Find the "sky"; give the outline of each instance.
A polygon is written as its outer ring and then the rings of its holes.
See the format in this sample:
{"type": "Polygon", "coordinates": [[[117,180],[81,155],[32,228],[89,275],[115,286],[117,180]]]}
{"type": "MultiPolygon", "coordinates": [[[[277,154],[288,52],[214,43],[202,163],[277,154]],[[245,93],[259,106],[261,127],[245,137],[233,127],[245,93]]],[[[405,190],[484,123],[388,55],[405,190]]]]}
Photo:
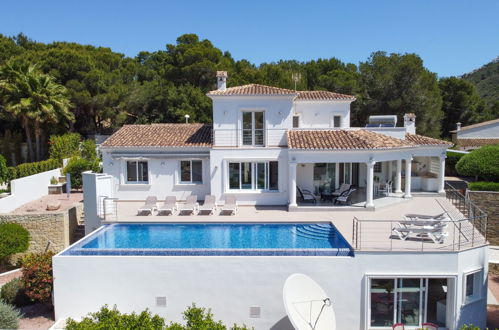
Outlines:
{"type": "Polygon", "coordinates": [[[499,56],[499,0],[368,0],[330,1],[224,0],[191,1],[187,0],[166,1],[64,0],[29,1],[21,0],[2,0],[0,7],[0,34],[12,36],[22,32],[32,39],[40,42],[69,41],[107,47],[131,57],[142,51],[164,50],[166,44],[174,44],[177,37],[186,33],[195,33],[202,39],[207,39],[223,51],[229,51],[236,60],[246,59],[255,64],[290,59],[301,61],[335,57],[345,62],[357,64],[361,61],[366,61],[372,52],[380,50],[390,53],[415,53],[422,57],[427,68],[442,77],[460,75],[478,68],[499,56]]]}

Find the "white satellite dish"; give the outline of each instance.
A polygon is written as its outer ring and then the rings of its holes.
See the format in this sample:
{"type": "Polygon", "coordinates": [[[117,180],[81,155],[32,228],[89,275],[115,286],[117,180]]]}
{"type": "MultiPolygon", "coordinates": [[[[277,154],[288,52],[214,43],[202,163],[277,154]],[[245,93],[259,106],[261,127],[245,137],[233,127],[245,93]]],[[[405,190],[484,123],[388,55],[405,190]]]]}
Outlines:
{"type": "Polygon", "coordinates": [[[335,313],[332,306],[332,302],[323,289],[311,278],[303,274],[296,273],[289,276],[285,282],[283,289],[283,298],[286,311],[289,319],[296,330],[336,330],[336,326],[335,313]]]}

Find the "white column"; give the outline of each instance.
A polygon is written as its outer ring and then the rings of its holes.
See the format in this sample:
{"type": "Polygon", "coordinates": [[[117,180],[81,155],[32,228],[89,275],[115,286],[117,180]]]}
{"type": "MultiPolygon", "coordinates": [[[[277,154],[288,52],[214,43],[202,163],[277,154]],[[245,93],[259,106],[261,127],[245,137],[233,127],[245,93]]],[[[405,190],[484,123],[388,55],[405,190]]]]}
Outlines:
{"type": "Polygon", "coordinates": [[[388,176],[386,181],[392,180],[393,166],[393,161],[389,161],[388,164],[388,176]]]}
{"type": "Polygon", "coordinates": [[[374,169],[375,161],[370,160],[370,161],[366,163],[367,170],[366,177],[366,202],[365,207],[374,207],[373,199],[374,179],[374,169]]]}
{"type": "Polygon", "coordinates": [[[411,167],[412,157],[408,157],[410,158],[405,159],[405,191],[404,198],[410,198],[412,197],[411,192],[411,167]]]}
{"type": "Polygon", "coordinates": [[[338,189],[339,188],[339,184],[340,176],[339,178],[340,167],[338,162],[336,162],[335,165],[335,189],[338,189]]]}
{"type": "Polygon", "coordinates": [[[440,157],[439,171],[438,178],[438,192],[440,193],[444,193],[445,191],[445,161],[446,155],[444,152],[440,157]]]}
{"type": "Polygon", "coordinates": [[[400,193],[402,192],[401,187],[401,177],[402,161],[401,159],[397,159],[396,163],[396,167],[395,186],[395,191],[396,193],[400,193]]]}
{"type": "Polygon", "coordinates": [[[294,162],[290,162],[289,165],[289,207],[297,207],[296,198],[296,174],[297,164],[294,162]]]}

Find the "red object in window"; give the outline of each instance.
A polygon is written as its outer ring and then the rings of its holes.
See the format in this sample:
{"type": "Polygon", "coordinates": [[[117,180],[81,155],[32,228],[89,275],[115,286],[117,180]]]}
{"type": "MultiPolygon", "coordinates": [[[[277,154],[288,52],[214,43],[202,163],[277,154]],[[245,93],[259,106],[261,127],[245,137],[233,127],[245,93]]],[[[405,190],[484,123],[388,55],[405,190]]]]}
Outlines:
{"type": "Polygon", "coordinates": [[[393,324],[392,329],[395,330],[404,330],[405,328],[403,323],[395,323],[397,324],[393,324]]]}

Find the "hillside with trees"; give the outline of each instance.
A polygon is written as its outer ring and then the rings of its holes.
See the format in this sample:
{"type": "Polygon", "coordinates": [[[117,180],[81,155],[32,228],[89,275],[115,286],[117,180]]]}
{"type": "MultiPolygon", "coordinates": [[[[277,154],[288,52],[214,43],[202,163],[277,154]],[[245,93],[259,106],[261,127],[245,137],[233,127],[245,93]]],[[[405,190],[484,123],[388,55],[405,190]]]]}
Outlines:
{"type": "Polygon", "coordinates": [[[369,115],[378,114],[392,114],[400,116],[408,112],[416,113],[418,134],[445,138],[458,120],[466,125],[498,117],[499,107],[483,99],[484,94],[471,83],[459,78],[438,79],[437,75],[426,68],[418,54],[391,54],[376,51],[364,61],[357,64],[343,62],[333,57],[302,62],[288,60],[256,65],[246,60],[235,60],[228,51],[220,50],[208,40],[202,40],[195,34],[180,35],[175,44],[167,44],[164,49],[151,52],[142,52],[131,58],[107,48],[67,42],[39,43],[22,34],[14,37],[0,36],[0,154],[17,154],[19,142],[27,143],[30,161],[42,159],[47,155],[47,140],[50,135],[72,131],[87,137],[94,134],[109,134],[124,124],[138,123],[183,122],[185,114],[189,114],[191,122],[211,122],[211,101],[205,94],[216,87],[215,74],[217,70],[229,71],[228,86],[256,83],[292,89],[296,87],[292,76],[301,77],[296,83],[297,90],[325,90],[354,95],[357,99],[352,105],[352,126],[364,126],[369,115]]]}
{"type": "Polygon", "coordinates": [[[482,98],[484,98],[489,104],[491,106],[499,107],[499,56],[489,63],[474,71],[470,73],[463,75],[462,78],[473,83],[477,88],[478,92],[482,98]]]}

